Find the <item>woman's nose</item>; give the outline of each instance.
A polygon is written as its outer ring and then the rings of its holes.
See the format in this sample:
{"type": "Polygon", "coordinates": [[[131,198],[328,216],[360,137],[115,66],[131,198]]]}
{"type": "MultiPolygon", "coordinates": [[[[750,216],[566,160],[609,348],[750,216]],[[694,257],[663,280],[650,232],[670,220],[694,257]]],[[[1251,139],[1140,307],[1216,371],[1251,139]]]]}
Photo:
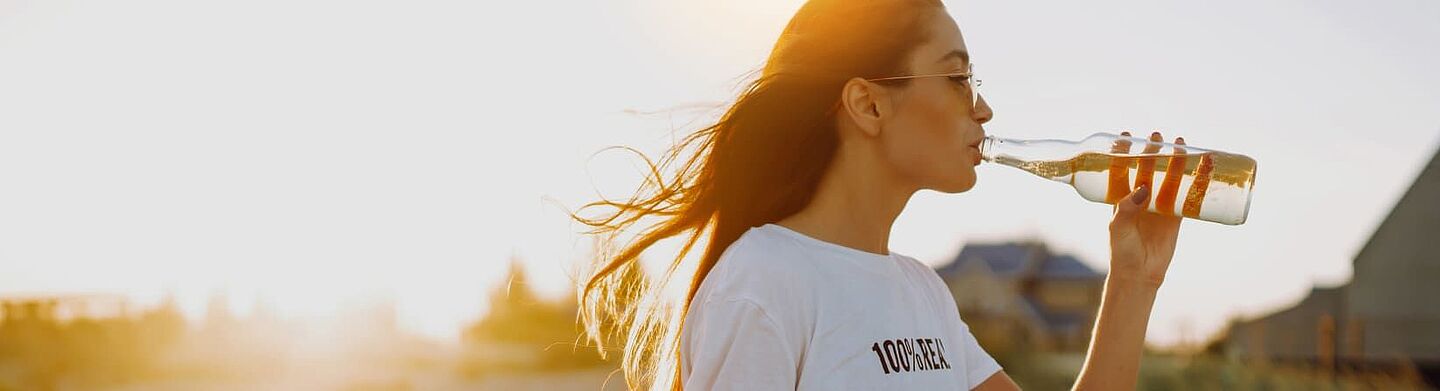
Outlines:
{"type": "Polygon", "coordinates": [[[972,114],[972,118],[981,124],[986,123],[993,119],[993,111],[986,101],[983,95],[978,95],[977,97],[975,106],[972,114]]]}

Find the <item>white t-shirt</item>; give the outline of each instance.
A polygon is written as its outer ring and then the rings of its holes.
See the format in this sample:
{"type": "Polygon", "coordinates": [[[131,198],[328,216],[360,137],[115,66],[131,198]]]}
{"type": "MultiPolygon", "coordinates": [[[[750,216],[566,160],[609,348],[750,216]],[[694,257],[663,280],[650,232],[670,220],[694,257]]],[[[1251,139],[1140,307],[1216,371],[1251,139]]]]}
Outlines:
{"type": "Polygon", "coordinates": [[[815,239],[778,225],[770,224],[748,230],[724,252],[697,292],[685,320],[681,338],[681,377],[686,390],[800,390],[877,389],[970,390],[1002,368],[981,348],[960,317],[950,291],[931,268],[908,256],[875,254],[815,239]]]}

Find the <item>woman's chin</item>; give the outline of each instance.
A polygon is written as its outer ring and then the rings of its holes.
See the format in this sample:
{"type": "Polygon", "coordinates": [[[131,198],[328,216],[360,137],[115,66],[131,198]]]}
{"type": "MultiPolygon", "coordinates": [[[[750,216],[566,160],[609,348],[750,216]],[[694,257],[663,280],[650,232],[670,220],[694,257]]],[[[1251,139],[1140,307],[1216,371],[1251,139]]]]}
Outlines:
{"type": "Polygon", "coordinates": [[[971,176],[965,177],[955,178],[948,180],[940,186],[933,189],[943,193],[952,194],[966,192],[974,187],[978,178],[972,175],[971,176]]]}

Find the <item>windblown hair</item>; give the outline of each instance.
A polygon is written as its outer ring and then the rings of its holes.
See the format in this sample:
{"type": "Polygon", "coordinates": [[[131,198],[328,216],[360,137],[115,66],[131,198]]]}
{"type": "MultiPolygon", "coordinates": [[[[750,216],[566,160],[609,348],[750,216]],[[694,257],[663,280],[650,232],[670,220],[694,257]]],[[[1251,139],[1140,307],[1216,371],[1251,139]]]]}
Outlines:
{"type": "Polygon", "coordinates": [[[600,200],[586,204],[578,212],[601,209],[595,218],[572,214],[596,240],[595,260],[576,289],[586,338],[598,344],[604,357],[606,341],[623,340],[622,366],[630,389],[679,389],[679,338],[685,315],[698,288],[726,248],[750,228],[781,220],[803,209],[811,200],[838,147],[837,118],[842,88],[849,79],[889,76],[905,72],[907,55],[928,38],[927,20],[945,9],[939,0],[809,0],[797,11],[781,34],[757,79],[750,81],[718,121],[682,138],[656,161],[645,159],[650,172],[629,201],[600,200]],[[670,237],[681,239],[680,250],[653,284],[643,284],[633,271],[643,251],[670,237]],[[704,249],[690,276],[684,301],[665,300],[661,292],[678,272],[687,254],[701,242],[704,249]]]}

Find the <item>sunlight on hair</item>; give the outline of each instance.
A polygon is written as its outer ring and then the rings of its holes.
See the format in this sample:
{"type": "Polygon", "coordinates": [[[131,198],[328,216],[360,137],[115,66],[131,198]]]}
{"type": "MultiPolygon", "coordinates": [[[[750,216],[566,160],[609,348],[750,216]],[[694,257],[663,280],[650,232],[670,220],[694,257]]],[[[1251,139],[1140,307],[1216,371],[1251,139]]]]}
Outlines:
{"type": "Polygon", "coordinates": [[[682,55],[699,56],[732,56],[739,55],[755,65],[759,64],[790,17],[805,2],[799,0],[678,1],[638,0],[633,9],[640,25],[645,28],[651,39],[661,44],[667,49],[682,55]]]}

